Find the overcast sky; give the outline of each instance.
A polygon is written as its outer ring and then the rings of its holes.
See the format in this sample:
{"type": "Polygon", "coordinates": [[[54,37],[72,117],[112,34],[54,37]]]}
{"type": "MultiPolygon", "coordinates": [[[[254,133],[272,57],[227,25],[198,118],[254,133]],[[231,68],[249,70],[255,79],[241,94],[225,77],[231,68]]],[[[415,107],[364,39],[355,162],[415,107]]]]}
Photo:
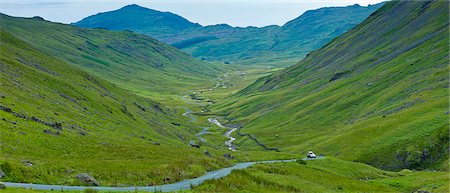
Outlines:
{"type": "Polygon", "coordinates": [[[56,22],[69,23],[76,22],[87,16],[102,12],[114,10],[129,4],[137,4],[145,7],[162,11],[170,11],[188,19],[188,20],[205,25],[218,24],[225,23],[234,26],[242,26],[240,27],[253,26],[282,25],[288,21],[297,17],[307,10],[323,7],[352,5],[357,3],[364,6],[381,2],[383,0],[144,0],[50,0],[0,0],[0,12],[8,15],[25,17],[40,16],[48,20],[56,22]]]}

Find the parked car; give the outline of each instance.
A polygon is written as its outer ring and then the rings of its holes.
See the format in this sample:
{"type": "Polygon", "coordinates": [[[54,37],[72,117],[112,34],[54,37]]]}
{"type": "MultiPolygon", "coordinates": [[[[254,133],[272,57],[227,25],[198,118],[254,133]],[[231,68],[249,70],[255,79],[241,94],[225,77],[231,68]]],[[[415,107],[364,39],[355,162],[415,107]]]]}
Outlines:
{"type": "Polygon", "coordinates": [[[307,154],[307,158],[316,158],[317,157],[315,153],[313,151],[309,151],[307,154]]]}

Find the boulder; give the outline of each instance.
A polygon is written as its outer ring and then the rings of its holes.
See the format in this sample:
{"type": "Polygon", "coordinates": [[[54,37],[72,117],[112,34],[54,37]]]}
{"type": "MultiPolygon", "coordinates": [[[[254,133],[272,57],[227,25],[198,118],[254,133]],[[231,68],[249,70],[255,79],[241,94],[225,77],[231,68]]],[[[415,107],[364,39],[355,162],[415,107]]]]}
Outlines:
{"type": "Polygon", "coordinates": [[[81,174],[77,174],[76,177],[77,179],[86,184],[93,186],[99,186],[99,184],[97,180],[93,177],[90,175],[86,173],[79,173],[81,174]]]}
{"type": "Polygon", "coordinates": [[[204,149],[204,154],[209,157],[213,157],[212,156],[209,151],[205,150],[204,149]]]}
{"type": "Polygon", "coordinates": [[[225,155],[224,153],[224,158],[227,159],[233,159],[234,157],[230,155],[232,154],[227,153],[225,155]]]}
{"type": "Polygon", "coordinates": [[[153,145],[160,145],[160,142],[152,142],[153,145]]]}
{"type": "Polygon", "coordinates": [[[33,166],[33,163],[31,161],[27,160],[22,160],[22,164],[29,167],[33,166]]]}

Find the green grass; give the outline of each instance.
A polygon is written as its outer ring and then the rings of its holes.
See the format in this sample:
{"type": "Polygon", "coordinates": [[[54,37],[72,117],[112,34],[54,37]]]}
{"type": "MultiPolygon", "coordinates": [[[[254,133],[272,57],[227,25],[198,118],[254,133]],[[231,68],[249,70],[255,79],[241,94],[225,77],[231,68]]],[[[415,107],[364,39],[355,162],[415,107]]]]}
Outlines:
{"type": "MultiPolygon", "coordinates": [[[[294,66],[260,79],[245,89],[211,107],[211,112],[226,115],[231,122],[245,124],[241,132],[253,134],[262,142],[271,147],[277,147],[286,152],[304,152],[310,149],[328,155],[333,155],[343,159],[361,161],[384,169],[399,170],[403,168],[428,169],[448,169],[447,164],[441,164],[448,160],[448,102],[448,22],[448,11],[444,9],[447,2],[432,2],[427,9],[423,2],[389,3],[357,27],[332,41],[322,48],[313,52],[305,59],[294,66]],[[336,80],[329,81],[340,73],[344,75],[336,80]],[[398,9],[406,10],[399,15],[398,9]]],[[[237,143],[248,150],[260,148],[242,137],[237,143]]]]}
{"type": "Polygon", "coordinates": [[[2,29],[43,52],[70,64],[81,68],[94,75],[98,76],[127,90],[147,96],[166,94],[175,94],[210,84],[209,80],[214,78],[216,74],[221,72],[216,65],[197,60],[171,46],[162,43],[148,36],[129,32],[115,32],[99,29],[88,29],[31,18],[18,18],[0,14],[2,29]]]}
{"type": "Polygon", "coordinates": [[[224,160],[222,155],[226,150],[217,150],[210,146],[205,146],[200,149],[188,147],[189,140],[198,138],[194,135],[202,129],[184,120],[181,110],[170,108],[144,97],[140,97],[88,73],[61,60],[41,52],[32,46],[1,30],[0,81],[2,86],[0,104],[5,109],[0,111],[1,141],[0,165],[7,175],[1,180],[16,182],[81,185],[74,177],[77,173],[89,173],[99,180],[101,185],[143,185],[168,183],[199,176],[207,171],[230,165],[229,161],[224,160]],[[205,148],[215,157],[210,158],[202,154],[205,148]],[[22,163],[25,159],[31,161],[33,166],[26,166],[22,163]],[[62,127],[52,127],[47,125],[60,122],[62,127]],[[48,130],[59,135],[48,134],[43,131],[48,130]],[[157,141],[161,145],[153,145],[157,141]]]}
{"type": "Polygon", "coordinates": [[[323,160],[307,161],[307,164],[300,164],[295,162],[289,163],[259,164],[243,170],[233,171],[230,175],[218,180],[211,180],[201,185],[194,188],[193,192],[294,192],[412,192],[418,190],[426,190],[434,192],[447,192],[449,188],[448,181],[449,177],[447,172],[420,172],[410,171],[394,172],[384,171],[364,164],[340,160],[333,158],[323,160]]]}

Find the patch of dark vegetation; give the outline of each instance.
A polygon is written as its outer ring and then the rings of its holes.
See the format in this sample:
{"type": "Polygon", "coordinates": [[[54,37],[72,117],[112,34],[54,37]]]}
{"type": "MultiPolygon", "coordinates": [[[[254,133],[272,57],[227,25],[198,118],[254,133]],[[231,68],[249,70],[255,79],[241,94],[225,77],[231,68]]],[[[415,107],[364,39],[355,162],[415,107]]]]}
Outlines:
{"type": "Polygon", "coordinates": [[[203,100],[205,99],[195,94],[190,94],[189,97],[193,100],[203,100]]]}
{"type": "Polygon", "coordinates": [[[181,126],[181,124],[180,123],[176,123],[172,122],[171,124],[177,126],[181,126]]]}
{"type": "Polygon", "coordinates": [[[301,159],[297,159],[296,162],[303,165],[306,165],[307,163],[305,160],[301,159]]]}
{"type": "Polygon", "coordinates": [[[328,81],[331,82],[343,77],[344,76],[350,73],[350,71],[343,71],[345,72],[340,72],[333,75],[333,77],[328,81]]]}
{"type": "Polygon", "coordinates": [[[439,163],[440,160],[445,160],[448,156],[448,146],[450,138],[448,134],[448,127],[444,125],[441,129],[447,132],[443,132],[431,137],[433,142],[422,148],[418,149],[404,149],[397,151],[396,155],[396,159],[401,162],[401,163],[404,168],[421,170],[427,168],[435,163],[439,163]]]}
{"type": "Polygon", "coordinates": [[[197,37],[185,40],[172,44],[172,46],[173,46],[179,49],[185,48],[202,42],[217,39],[217,37],[213,36],[200,36],[202,37],[197,37]]]}

